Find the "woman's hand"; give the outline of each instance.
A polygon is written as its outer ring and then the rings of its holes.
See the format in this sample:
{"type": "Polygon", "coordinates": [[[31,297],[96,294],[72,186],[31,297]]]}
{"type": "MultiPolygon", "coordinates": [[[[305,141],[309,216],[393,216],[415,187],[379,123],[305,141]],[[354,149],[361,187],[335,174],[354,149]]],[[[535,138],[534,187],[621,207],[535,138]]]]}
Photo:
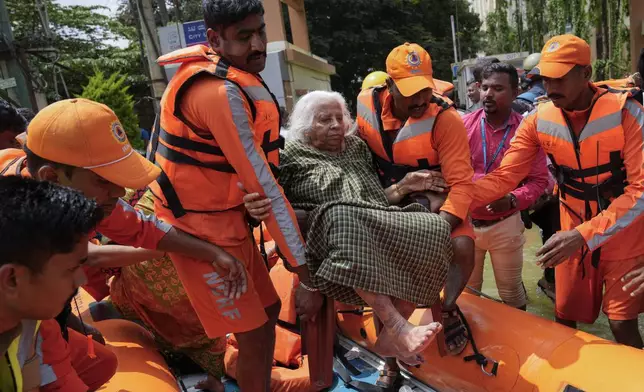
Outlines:
{"type": "Polygon", "coordinates": [[[403,179],[399,183],[399,187],[403,193],[408,194],[413,192],[430,191],[442,193],[448,191],[448,186],[442,175],[442,173],[437,171],[423,170],[407,173],[403,179]]]}
{"type": "Polygon", "coordinates": [[[238,187],[246,194],[243,198],[245,208],[250,216],[257,221],[260,222],[268,218],[270,212],[272,208],[271,200],[268,198],[264,198],[258,193],[254,193],[248,194],[241,183],[238,183],[238,187]]]}
{"type": "Polygon", "coordinates": [[[319,291],[311,291],[306,289],[299,285],[296,290],[295,295],[295,305],[296,311],[302,322],[311,321],[315,321],[317,314],[323,305],[324,297],[319,291]]]}

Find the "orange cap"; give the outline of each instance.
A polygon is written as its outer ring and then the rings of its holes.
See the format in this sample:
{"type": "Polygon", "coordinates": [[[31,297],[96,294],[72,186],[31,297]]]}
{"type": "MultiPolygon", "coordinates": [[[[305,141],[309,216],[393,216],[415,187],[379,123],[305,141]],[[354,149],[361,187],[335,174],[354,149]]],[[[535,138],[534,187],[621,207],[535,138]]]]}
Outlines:
{"type": "Polygon", "coordinates": [[[591,54],[590,47],[587,42],[580,38],[569,34],[552,37],[544,46],[541,53],[541,58],[538,64],[530,73],[532,75],[539,75],[544,77],[556,79],[561,78],[567,74],[574,66],[579,65],[586,66],[591,65],[591,54]]]}
{"type": "Polygon", "coordinates": [[[423,48],[416,44],[405,43],[393,49],[386,59],[386,67],[388,75],[392,78],[402,95],[408,97],[413,95],[424,89],[428,88],[435,89],[435,84],[432,75],[433,74],[432,67],[431,58],[428,52],[423,48]]]}
{"type": "Polygon", "coordinates": [[[106,106],[86,99],[68,99],[51,104],[39,112],[28,126],[27,139],[27,147],[35,154],[49,161],[90,170],[107,180],[119,186],[136,189],[145,187],[157,178],[161,170],[133,149],[122,126],[114,112],[106,106]]]}

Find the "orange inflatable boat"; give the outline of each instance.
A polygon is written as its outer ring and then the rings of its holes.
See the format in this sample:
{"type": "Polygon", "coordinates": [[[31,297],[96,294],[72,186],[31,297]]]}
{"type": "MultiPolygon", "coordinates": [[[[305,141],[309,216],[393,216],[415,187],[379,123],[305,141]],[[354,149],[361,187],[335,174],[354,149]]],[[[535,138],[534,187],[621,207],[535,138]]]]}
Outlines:
{"type": "MultiPolygon", "coordinates": [[[[474,351],[470,343],[460,356],[441,355],[438,343],[440,337],[433,341],[424,353],[425,361],[419,368],[407,367],[407,371],[430,390],[441,391],[568,391],[643,391],[644,387],[641,372],[644,367],[644,351],[617,344],[584,332],[569,328],[548,320],[488,299],[465,293],[458,299],[458,304],[467,321],[478,350],[487,361],[485,365],[472,358],[474,351]]],[[[338,331],[352,347],[360,347],[372,350],[376,339],[373,315],[370,309],[360,309],[335,302],[336,319],[338,331]]],[[[291,319],[295,313],[292,294],[296,281],[281,265],[281,259],[270,273],[274,284],[283,301],[281,320],[291,319]]],[[[409,320],[415,325],[433,322],[431,309],[417,309],[409,320]]],[[[323,345],[333,345],[328,336],[317,338],[325,341],[323,345]]]]}
{"type": "Polygon", "coordinates": [[[106,341],[106,345],[117,356],[118,364],[117,372],[110,381],[97,390],[101,392],[139,392],[143,391],[166,392],[180,392],[177,382],[164,359],[158,351],[153,337],[147,330],[133,322],[125,320],[116,320],[94,321],[90,311],[90,304],[96,301],[85,290],[79,289],[73,308],[75,313],[81,316],[83,321],[96,327],[103,335],[106,341]]]}
{"type": "MultiPolygon", "coordinates": [[[[459,356],[440,356],[436,340],[424,351],[425,363],[418,368],[407,369],[416,379],[438,391],[643,391],[644,387],[641,372],[644,367],[644,352],[608,341],[592,335],[559,325],[552,321],[541,318],[496,302],[465,293],[459,299],[458,303],[470,326],[478,349],[488,360],[487,366],[480,365],[473,361],[465,363],[464,358],[473,354],[471,345],[459,356]]],[[[361,314],[338,313],[338,324],[340,332],[358,345],[368,349],[372,348],[376,338],[373,317],[369,311],[361,314]]],[[[432,322],[432,314],[430,309],[417,309],[409,321],[415,324],[432,322]]]]}

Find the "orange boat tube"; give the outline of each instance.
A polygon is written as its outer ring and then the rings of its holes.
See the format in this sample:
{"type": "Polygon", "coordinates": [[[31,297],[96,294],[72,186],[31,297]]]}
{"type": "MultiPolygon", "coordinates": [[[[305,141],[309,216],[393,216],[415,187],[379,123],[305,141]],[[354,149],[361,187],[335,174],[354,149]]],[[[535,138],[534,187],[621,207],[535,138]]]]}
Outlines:
{"type": "MultiPolygon", "coordinates": [[[[470,344],[460,356],[440,356],[437,341],[433,341],[424,353],[425,361],[419,368],[408,367],[408,371],[418,380],[439,391],[586,391],[644,391],[642,372],[644,368],[644,351],[617,344],[498,303],[465,293],[457,301],[469,324],[476,344],[482,354],[498,363],[497,376],[489,374],[493,365],[483,369],[475,362],[466,362],[462,359],[473,353],[470,344]]],[[[341,333],[361,346],[371,350],[376,339],[372,313],[361,314],[339,313],[338,324],[341,333]]],[[[432,321],[431,309],[417,309],[409,321],[415,324],[426,324],[432,321]]]]}

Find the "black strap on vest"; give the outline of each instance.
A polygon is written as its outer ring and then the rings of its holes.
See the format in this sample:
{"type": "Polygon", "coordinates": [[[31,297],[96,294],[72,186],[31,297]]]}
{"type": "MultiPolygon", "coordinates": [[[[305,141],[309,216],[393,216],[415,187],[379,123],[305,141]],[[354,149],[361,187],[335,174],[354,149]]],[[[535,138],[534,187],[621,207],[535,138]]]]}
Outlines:
{"type": "Polygon", "coordinates": [[[175,218],[179,218],[183,216],[187,213],[180,201],[178,196],[173,186],[165,172],[161,170],[161,173],[156,182],[159,184],[160,189],[165,197],[168,209],[170,209],[175,217],[175,218]]]}
{"type": "MultiPolygon", "coordinates": [[[[429,170],[440,171],[440,165],[430,165],[427,158],[417,160],[418,165],[414,166],[395,164],[393,154],[393,145],[397,132],[385,131],[382,119],[382,104],[380,100],[380,93],[386,86],[382,87],[377,87],[372,90],[372,99],[378,123],[378,130],[381,136],[382,144],[388,159],[384,159],[375,153],[373,153],[373,158],[379,173],[379,177],[384,188],[386,188],[400,181],[408,173],[424,169],[429,170]]],[[[430,103],[439,105],[441,109],[436,117],[446,110],[450,108],[449,104],[438,97],[432,96],[430,103]]]]}
{"type": "MultiPolygon", "coordinates": [[[[10,168],[20,160],[22,159],[24,162],[25,157],[18,157],[14,159],[0,172],[0,176],[1,176],[5,175],[10,168]]],[[[15,174],[17,176],[19,176],[21,171],[22,161],[17,164],[15,174]]]]}
{"type": "Polygon", "coordinates": [[[160,130],[160,114],[156,114],[151,137],[149,144],[149,146],[146,157],[151,163],[156,163],[156,152],[158,145],[160,130]]]}
{"type": "MultiPolygon", "coordinates": [[[[169,147],[181,149],[188,152],[192,151],[219,157],[224,157],[224,153],[219,147],[209,144],[170,134],[160,124],[160,116],[156,117],[147,158],[152,162],[156,163],[155,157],[157,153],[165,159],[176,164],[189,165],[226,173],[235,174],[235,169],[228,163],[205,162],[169,147]]],[[[180,98],[194,82],[202,75],[208,75],[226,80],[237,85],[246,98],[249,104],[253,121],[256,117],[256,108],[252,100],[240,85],[233,81],[227,79],[229,65],[221,58],[217,64],[214,74],[204,71],[195,75],[181,86],[175,98],[174,115],[200,137],[205,138],[201,133],[197,133],[181,113],[179,104],[180,98]]],[[[167,206],[177,219],[189,212],[198,213],[209,213],[214,211],[200,211],[186,210],[180,201],[176,191],[166,173],[162,171],[157,181],[162,192],[167,202],[167,206]]],[[[275,140],[271,142],[271,132],[269,128],[264,134],[261,147],[265,154],[284,148],[285,141],[281,135],[275,140]]],[[[278,110],[281,126],[281,116],[278,103],[275,97],[270,91],[262,79],[260,81],[270,94],[278,110]]],[[[270,164],[273,175],[278,176],[277,166],[270,164]]],[[[214,136],[210,135],[206,139],[214,140],[214,136]]]]}

